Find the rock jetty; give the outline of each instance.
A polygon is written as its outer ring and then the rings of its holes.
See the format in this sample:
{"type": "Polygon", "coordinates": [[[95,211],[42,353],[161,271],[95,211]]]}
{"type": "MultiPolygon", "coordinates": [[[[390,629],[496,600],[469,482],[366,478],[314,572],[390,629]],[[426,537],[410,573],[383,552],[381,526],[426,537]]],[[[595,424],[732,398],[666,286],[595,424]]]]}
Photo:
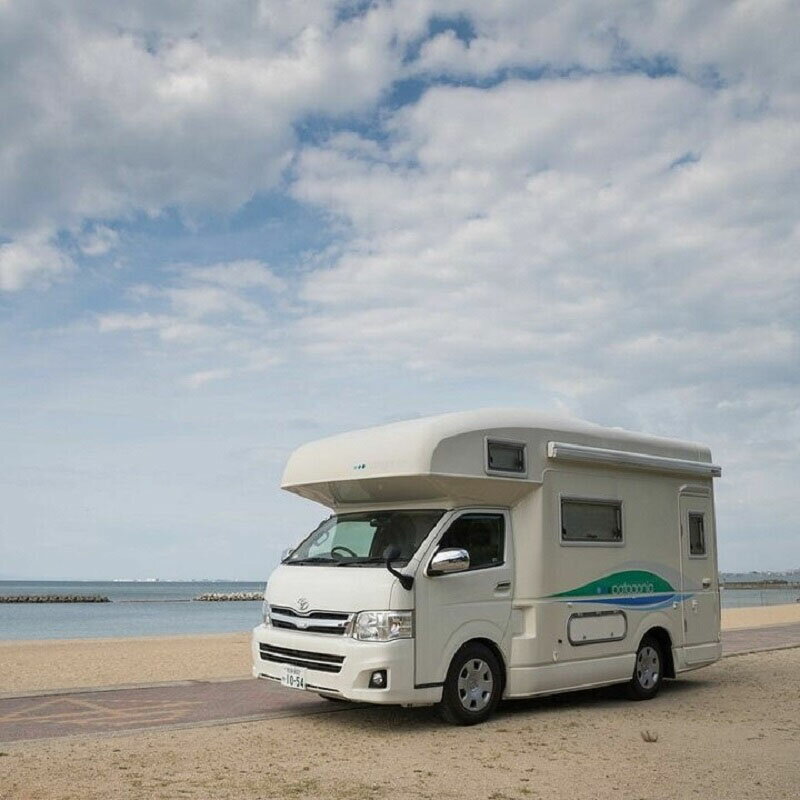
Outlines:
{"type": "Polygon", "coordinates": [[[106,603],[110,602],[108,597],[96,595],[8,595],[4,596],[0,595],[0,603],[106,603]]]}
{"type": "Polygon", "coordinates": [[[194,598],[195,601],[258,601],[263,600],[263,592],[236,592],[234,593],[210,593],[202,594],[194,598]]]}

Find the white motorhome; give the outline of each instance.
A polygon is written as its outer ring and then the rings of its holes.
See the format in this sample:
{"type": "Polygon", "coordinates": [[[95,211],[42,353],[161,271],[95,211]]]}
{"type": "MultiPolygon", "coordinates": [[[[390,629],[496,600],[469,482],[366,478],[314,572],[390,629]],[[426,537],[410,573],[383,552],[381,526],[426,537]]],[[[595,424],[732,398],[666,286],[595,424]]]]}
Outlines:
{"type": "Polygon", "coordinates": [[[255,628],[252,641],[253,675],[333,699],[410,706],[436,704],[447,721],[467,725],[487,719],[501,698],[521,698],[625,682],[633,699],[646,699],[658,692],[662,679],[715,662],[721,655],[713,477],[721,475],[707,447],[518,410],[484,410],[420,419],[358,431],[307,444],[293,453],[284,472],[283,488],[328,507],[334,512],[285,557],[266,585],[263,624],[255,628]]]}

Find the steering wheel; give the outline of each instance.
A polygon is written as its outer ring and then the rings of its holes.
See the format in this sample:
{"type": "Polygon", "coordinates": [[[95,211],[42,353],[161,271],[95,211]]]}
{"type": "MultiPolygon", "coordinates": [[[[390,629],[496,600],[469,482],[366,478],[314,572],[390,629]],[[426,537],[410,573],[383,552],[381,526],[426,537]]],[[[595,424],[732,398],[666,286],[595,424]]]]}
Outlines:
{"type": "Polygon", "coordinates": [[[339,545],[332,547],[330,552],[333,556],[336,551],[344,551],[346,556],[347,555],[354,558],[358,558],[358,554],[349,548],[341,545],[339,545]]]}

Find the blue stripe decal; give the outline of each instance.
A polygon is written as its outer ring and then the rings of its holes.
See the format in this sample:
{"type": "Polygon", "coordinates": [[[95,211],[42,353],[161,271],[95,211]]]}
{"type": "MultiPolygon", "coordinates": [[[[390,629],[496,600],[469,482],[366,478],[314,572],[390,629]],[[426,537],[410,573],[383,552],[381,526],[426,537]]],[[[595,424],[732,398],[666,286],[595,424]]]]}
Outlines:
{"type": "Polygon", "coordinates": [[[657,594],[634,596],[624,596],[580,599],[572,598],[566,598],[569,602],[611,605],[626,608],[654,609],[668,607],[674,602],[682,602],[692,597],[691,593],[671,593],[667,594],[657,594]]]}

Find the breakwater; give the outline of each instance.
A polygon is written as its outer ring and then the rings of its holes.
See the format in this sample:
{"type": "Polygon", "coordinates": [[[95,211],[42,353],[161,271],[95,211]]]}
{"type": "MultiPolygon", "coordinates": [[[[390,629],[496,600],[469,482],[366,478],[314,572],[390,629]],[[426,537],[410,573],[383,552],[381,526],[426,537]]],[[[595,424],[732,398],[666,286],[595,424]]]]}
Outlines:
{"type": "Polygon", "coordinates": [[[0,595],[0,603],[106,603],[110,602],[109,597],[94,595],[0,595]]]}
{"type": "Polygon", "coordinates": [[[213,602],[232,601],[259,601],[263,599],[263,592],[235,592],[233,593],[205,593],[193,598],[196,601],[209,601],[213,602]]]}
{"type": "Polygon", "coordinates": [[[800,582],[781,580],[771,580],[767,581],[731,581],[721,582],[721,586],[730,590],[746,589],[765,590],[800,590],[800,582]]]}

